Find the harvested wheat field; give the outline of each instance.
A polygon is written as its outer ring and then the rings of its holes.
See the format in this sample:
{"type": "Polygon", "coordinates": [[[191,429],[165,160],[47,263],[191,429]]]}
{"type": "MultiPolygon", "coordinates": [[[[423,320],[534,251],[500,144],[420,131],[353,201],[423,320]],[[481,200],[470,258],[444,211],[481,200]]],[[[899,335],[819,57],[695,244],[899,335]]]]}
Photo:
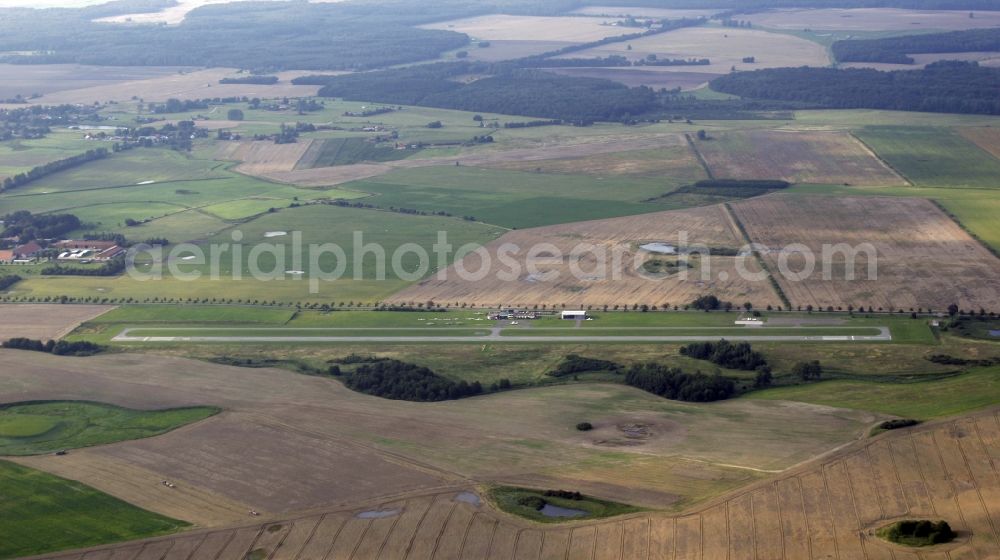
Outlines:
{"type": "Polygon", "coordinates": [[[716,9],[676,9],[630,6],[587,6],[573,11],[572,14],[600,17],[608,16],[613,17],[625,17],[629,16],[637,17],[672,19],[709,17],[721,11],[716,9]]]}
{"type": "Polygon", "coordinates": [[[974,11],[975,17],[969,18],[969,11],[955,10],[918,10],[883,8],[832,9],[779,9],[741,16],[756,26],[769,28],[793,30],[810,29],[815,31],[825,30],[880,31],[886,30],[929,31],[946,31],[1000,26],[1000,11],[974,11]]]}
{"type": "Polygon", "coordinates": [[[294,143],[286,144],[279,144],[269,141],[224,142],[219,144],[215,154],[215,159],[220,160],[241,162],[234,170],[245,174],[262,176],[272,173],[292,171],[312,144],[314,140],[306,139],[294,143]]]}
{"type": "Polygon", "coordinates": [[[752,258],[734,257],[691,258],[693,269],[663,277],[651,278],[644,274],[642,263],[657,256],[638,247],[647,243],[663,243],[675,245],[700,244],[716,248],[739,249],[744,242],[720,205],[679,211],[660,212],[627,217],[565,224],[510,232],[485,247],[488,260],[479,253],[471,254],[443,272],[395,294],[390,300],[397,302],[424,301],[431,300],[442,303],[473,303],[483,306],[509,305],[522,306],[547,304],[572,306],[631,305],[684,305],[701,295],[712,294],[730,301],[751,301],[759,307],[781,304],[766,281],[744,280],[735,268],[741,263],[754,272],[756,264],[752,258]],[[479,272],[484,262],[492,263],[491,271],[483,278],[459,274],[459,270],[479,272]],[[534,260],[536,265],[532,271],[529,260],[534,260]],[[509,266],[504,259],[516,261],[509,266]]]}
{"type": "Polygon", "coordinates": [[[702,72],[708,74],[727,74],[734,66],[738,71],[765,68],[808,66],[826,66],[831,63],[825,48],[816,43],[790,35],[747,29],[712,27],[689,27],[624,42],[608,44],[561,56],[564,58],[579,58],[606,57],[612,55],[624,56],[632,60],[638,60],[654,54],[661,59],[709,58],[710,65],[689,66],[668,66],[646,67],[652,70],[667,72],[702,72]],[[755,63],[743,63],[742,59],[749,56],[756,57],[755,63]]]}
{"type": "Polygon", "coordinates": [[[34,304],[2,304],[0,308],[0,342],[16,336],[42,340],[58,339],[72,331],[83,322],[90,320],[111,310],[114,306],[90,305],[56,305],[34,304]]]}
{"type": "Polygon", "coordinates": [[[251,557],[308,560],[319,558],[352,559],[578,559],[602,560],[719,559],[894,559],[924,560],[1000,557],[997,524],[1000,519],[1000,418],[992,411],[959,419],[886,433],[789,472],[753,485],[676,518],[656,513],[639,513],[604,521],[571,523],[558,526],[537,525],[496,512],[486,503],[477,504],[461,501],[453,490],[344,510],[262,522],[242,528],[196,533],[50,556],[59,559],[107,558],[154,559],[165,558],[212,558],[218,560],[240,560],[251,557]],[[874,536],[874,530],[900,518],[946,519],[959,535],[950,544],[914,549],[889,544],[874,536]],[[383,517],[370,518],[363,511],[383,511],[383,517]]]}
{"type": "Polygon", "coordinates": [[[685,509],[851,442],[882,416],[872,413],[783,401],[736,400],[707,405],[669,401],[624,385],[589,384],[540,388],[440,403],[392,401],[351,392],[335,380],[267,368],[237,368],[178,358],[122,354],[73,359],[32,352],[0,350],[0,359],[7,366],[0,382],[0,403],[33,400],[91,400],[144,409],[210,404],[224,409],[218,416],[156,437],[70,451],[67,456],[44,455],[17,459],[24,464],[79,481],[139,506],[205,527],[229,526],[244,519],[250,508],[276,518],[416,495],[496,481],[576,488],[593,495],[657,509],[685,509]],[[567,418],[590,418],[597,427],[592,433],[580,433],[567,418]],[[629,440],[623,426],[644,425],[644,437],[629,440]],[[177,485],[168,496],[160,481],[169,480],[177,485]],[[786,429],[793,419],[798,429],[786,429]]]}
{"type": "Polygon", "coordinates": [[[567,43],[581,43],[629,33],[630,29],[604,24],[604,20],[598,18],[582,17],[551,17],[504,15],[488,15],[436,23],[420,26],[425,29],[448,30],[466,34],[475,39],[491,41],[495,40],[544,41],[567,43]]]}
{"type": "Polygon", "coordinates": [[[266,99],[280,97],[305,97],[315,95],[320,86],[299,86],[290,84],[292,78],[305,74],[305,72],[282,72],[277,74],[281,82],[273,85],[238,84],[219,84],[220,79],[237,75],[236,70],[223,68],[212,68],[145,79],[60,91],[45,95],[36,102],[40,104],[87,103],[112,101],[127,102],[135,98],[140,98],[147,102],[163,102],[170,98],[187,99],[198,99],[206,97],[258,97],[266,99]]]}
{"type": "Polygon", "coordinates": [[[878,186],[907,184],[906,182],[881,161],[864,145],[848,133],[838,132],[751,130],[736,132],[712,132],[708,140],[694,140],[694,144],[714,177],[740,179],[779,179],[795,183],[843,184],[878,186]]]}
{"type": "Polygon", "coordinates": [[[943,310],[953,302],[963,309],[995,309],[1000,298],[1000,261],[929,200],[910,198],[845,197],[774,195],[732,204],[732,208],[754,242],[764,246],[765,259],[774,272],[783,260],[792,274],[776,274],[779,283],[794,306],[836,307],[867,306],[883,309],[923,309],[943,310]],[[846,259],[842,253],[833,254],[828,265],[823,264],[823,246],[844,243],[859,250],[869,243],[877,258],[871,260],[863,251],[855,261],[855,280],[846,279],[846,259]],[[801,280],[795,279],[805,268],[805,257],[789,244],[801,244],[815,255],[816,269],[801,280]],[[877,262],[877,276],[869,277],[868,262],[877,262]],[[954,278],[967,280],[959,285],[954,278]],[[824,279],[824,268],[828,273],[829,279],[824,279]]]}
{"type": "Polygon", "coordinates": [[[185,67],[134,67],[92,66],[72,64],[42,64],[38,65],[18,64],[0,64],[0,74],[5,78],[0,86],[0,98],[6,99],[21,95],[26,98],[35,93],[45,95],[60,91],[118,84],[140,80],[162,77],[194,69],[185,67]]]}
{"type": "MultiPolygon", "coordinates": [[[[684,143],[683,137],[677,134],[656,134],[634,138],[622,139],[614,137],[593,139],[583,142],[570,142],[544,145],[528,148],[499,149],[492,147],[469,150],[454,156],[409,159],[379,163],[364,163],[285,171],[270,171],[259,175],[272,180],[306,187],[333,186],[381,175],[397,169],[410,169],[437,166],[453,166],[457,163],[469,167],[499,167],[520,165],[533,170],[539,166],[537,162],[549,160],[577,159],[600,155],[666,148],[678,148],[684,143]]],[[[682,159],[688,156],[681,154],[682,159]]]]}
{"type": "Polygon", "coordinates": [[[914,60],[914,64],[902,64],[871,62],[855,62],[840,64],[841,68],[871,68],[882,71],[905,70],[914,70],[942,60],[954,60],[973,61],[982,66],[996,67],[1000,66],[1000,52],[990,51],[974,51],[972,52],[948,53],[912,53],[908,55],[914,60]]]}

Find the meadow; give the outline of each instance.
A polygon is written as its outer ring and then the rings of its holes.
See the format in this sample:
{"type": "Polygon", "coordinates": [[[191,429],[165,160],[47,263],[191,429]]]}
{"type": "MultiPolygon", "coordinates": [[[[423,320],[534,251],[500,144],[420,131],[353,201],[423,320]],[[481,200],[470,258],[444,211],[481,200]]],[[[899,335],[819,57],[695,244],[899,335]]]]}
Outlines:
{"type": "Polygon", "coordinates": [[[471,215],[482,221],[512,228],[521,228],[656,211],[662,209],[653,204],[643,204],[642,200],[661,195],[681,185],[667,176],[655,179],[637,178],[610,178],[581,175],[544,174],[463,167],[437,167],[393,172],[374,179],[347,184],[345,188],[377,194],[370,202],[384,206],[414,208],[430,212],[443,211],[458,215],[471,215]]]}
{"type": "Polygon", "coordinates": [[[872,411],[905,418],[930,419],[957,415],[993,405],[1000,401],[1000,369],[993,367],[977,369],[947,378],[900,384],[884,384],[855,380],[833,380],[820,383],[770,389],[749,394],[743,398],[753,400],[790,400],[828,406],[872,411]]]}
{"type": "Polygon", "coordinates": [[[0,143],[0,179],[30,170],[32,168],[49,162],[67,158],[85,152],[93,147],[93,143],[83,140],[80,133],[76,132],[59,130],[40,139],[22,140],[14,140],[0,143]]]}
{"type": "Polygon", "coordinates": [[[89,486],[5,461],[0,461],[0,492],[5,498],[0,504],[0,516],[4,520],[0,527],[0,558],[14,558],[51,552],[63,549],[98,545],[173,533],[186,528],[189,524],[143,510],[94,489],[89,486]]]}
{"type": "Polygon", "coordinates": [[[746,71],[761,68],[809,66],[826,66],[831,63],[825,48],[815,43],[789,34],[771,33],[763,30],[730,28],[718,26],[702,26],[685,28],[619,43],[611,43],[563,56],[569,58],[607,57],[611,55],[624,56],[632,60],[638,60],[651,55],[664,59],[708,58],[712,64],[693,66],[653,66],[641,68],[649,72],[698,72],[707,74],[706,81],[715,75],[729,73],[734,66],[737,70],[746,71]],[[742,58],[755,56],[755,63],[743,63],[742,58]]]}
{"type": "Polygon", "coordinates": [[[241,221],[267,212],[272,208],[284,208],[295,202],[324,198],[356,198],[363,195],[355,192],[308,190],[264,181],[230,172],[228,164],[212,160],[204,148],[189,155],[165,149],[136,149],[76,168],[48,176],[25,187],[0,195],[0,207],[42,213],[70,212],[79,217],[89,231],[121,233],[133,239],[166,238],[174,243],[211,235],[227,227],[227,222],[241,221]],[[143,222],[137,226],[126,226],[127,219],[143,222]]]}
{"type": "Polygon", "coordinates": [[[100,403],[84,402],[53,401],[42,402],[13,403],[0,406],[0,455],[14,456],[39,454],[156,436],[188,424],[202,420],[219,412],[217,408],[205,407],[146,411],[128,409],[100,403]]]}
{"type": "Polygon", "coordinates": [[[1000,162],[953,130],[927,127],[871,126],[857,131],[856,135],[895,170],[917,186],[980,188],[1000,188],[1000,162]]]}

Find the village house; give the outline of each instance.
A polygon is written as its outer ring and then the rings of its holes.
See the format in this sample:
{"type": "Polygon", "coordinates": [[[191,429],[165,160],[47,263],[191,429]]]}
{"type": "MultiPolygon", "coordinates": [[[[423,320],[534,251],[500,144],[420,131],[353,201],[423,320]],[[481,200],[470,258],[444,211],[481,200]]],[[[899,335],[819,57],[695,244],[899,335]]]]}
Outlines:
{"type": "Polygon", "coordinates": [[[45,250],[40,244],[35,241],[30,241],[26,243],[18,246],[13,249],[13,258],[10,262],[25,262],[33,260],[45,250]]]}

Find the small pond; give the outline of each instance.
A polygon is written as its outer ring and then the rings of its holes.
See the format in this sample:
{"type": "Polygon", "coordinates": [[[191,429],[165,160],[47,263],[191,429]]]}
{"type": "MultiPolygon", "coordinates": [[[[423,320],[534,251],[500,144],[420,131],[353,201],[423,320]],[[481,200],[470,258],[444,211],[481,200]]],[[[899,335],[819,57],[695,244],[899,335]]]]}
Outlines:
{"type": "Polygon", "coordinates": [[[359,513],[356,517],[360,519],[378,519],[390,517],[398,514],[401,511],[398,509],[389,509],[385,510],[372,510],[359,513]]]}
{"type": "Polygon", "coordinates": [[[989,336],[994,337],[1000,337],[1000,330],[990,330],[989,332],[989,336]]]}
{"type": "Polygon", "coordinates": [[[541,514],[547,517],[559,518],[562,517],[579,517],[588,515],[588,512],[581,510],[565,508],[546,503],[543,508],[539,510],[541,514]]]}
{"type": "Polygon", "coordinates": [[[674,255],[678,253],[676,246],[670,244],[659,242],[654,242],[652,243],[648,243],[640,246],[640,249],[650,252],[662,254],[674,255]]]}
{"type": "Polygon", "coordinates": [[[472,492],[465,491],[460,493],[455,496],[455,500],[461,502],[468,503],[478,507],[481,503],[481,500],[478,495],[472,492]]]}

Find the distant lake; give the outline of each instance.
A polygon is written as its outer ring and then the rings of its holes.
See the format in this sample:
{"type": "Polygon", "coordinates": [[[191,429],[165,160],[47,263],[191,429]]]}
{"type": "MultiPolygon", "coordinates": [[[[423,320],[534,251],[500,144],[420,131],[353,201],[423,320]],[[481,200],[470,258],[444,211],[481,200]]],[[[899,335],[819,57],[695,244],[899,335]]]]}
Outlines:
{"type": "Polygon", "coordinates": [[[66,8],[78,8],[107,3],[108,0],[0,0],[0,8],[22,7],[39,8],[61,7],[66,8]]]}

